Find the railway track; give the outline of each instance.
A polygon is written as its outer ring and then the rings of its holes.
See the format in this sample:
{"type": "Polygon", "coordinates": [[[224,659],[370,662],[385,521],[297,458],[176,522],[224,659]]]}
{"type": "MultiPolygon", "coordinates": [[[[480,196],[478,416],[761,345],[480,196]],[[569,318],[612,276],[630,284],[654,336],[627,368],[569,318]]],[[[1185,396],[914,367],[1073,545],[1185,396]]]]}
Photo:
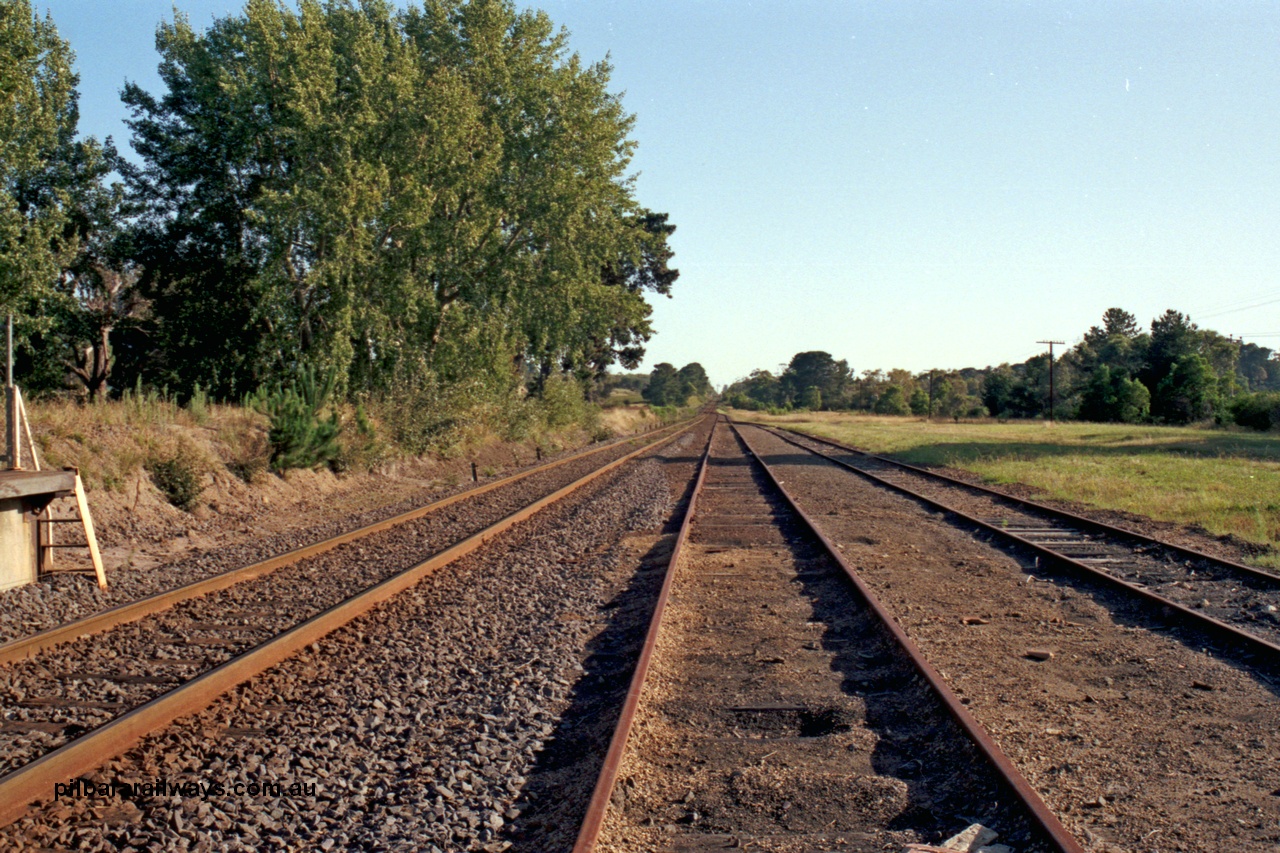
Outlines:
{"type": "Polygon", "coordinates": [[[33,800],[48,796],[54,785],[87,772],[178,717],[197,711],[230,689],[283,660],[545,508],[696,426],[691,424],[634,442],[628,441],[561,460],[271,560],[128,605],[0,647],[0,658],[9,664],[0,673],[6,712],[0,731],[0,826],[16,819],[33,800]]]}
{"type": "Polygon", "coordinates": [[[575,846],[575,852],[653,850],[682,851],[751,847],[762,850],[865,850],[944,840],[979,816],[1018,851],[1083,849],[1066,830],[833,547],[731,426],[718,426],[708,447],[625,703],[575,846]]]}
{"type": "MultiPolygon", "coordinates": [[[[743,434],[907,632],[1069,828],[1093,851],[1216,851],[1226,849],[1272,850],[1280,841],[1275,817],[1280,686],[1269,671],[1265,641],[1232,625],[1227,631],[1189,622],[1180,609],[1134,595],[1126,584],[1079,570],[1053,556],[952,512],[965,496],[951,491],[943,509],[899,488],[894,488],[819,455],[802,439],[792,440],[755,425],[742,425],[743,434]]],[[[1012,522],[1011,508],[1004,504],[983,517],[1012,522]]],[[[1024,521],[1038,531],[1044,523],[1024,521]]]]}
{"type": "Polygon", "coordinates": [[[771,433],[796,447],[958,517],[1005,542],[1025,549],[1037,558],[1146,601],[1181,625],[1193,626],[1241,651],[1248,660],[1265,664],[1271,672],[1280,669],[1280,575],[1151,538],[1138,533],[856,449],[832,441],[774,428],[771,433]]]}

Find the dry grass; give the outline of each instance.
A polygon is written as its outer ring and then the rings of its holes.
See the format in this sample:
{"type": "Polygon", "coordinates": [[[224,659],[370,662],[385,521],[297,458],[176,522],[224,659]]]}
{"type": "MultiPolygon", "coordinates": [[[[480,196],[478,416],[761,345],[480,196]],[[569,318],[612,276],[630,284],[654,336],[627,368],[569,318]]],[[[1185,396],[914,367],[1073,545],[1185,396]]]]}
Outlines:
{"type": "Polygon", "coordinates": [[[603,410],[601,417],[601,424],[617,435],[627,435],[654,429],[660,426],[659,419],[652,413],[647,405],[642,404],[628,405],[615,405],[603,410]]]}
{"type": "MultiPolygon", "coordinates": [[[[204,471],[226,469],[248,483],[266,474],[270,453],[265,414],[238,406],[206,404],[194,411],[153,395],[128,394],[121,400],[88,405],[67,400],[28,404],[31,426],[43,466],[51,467],[77,466],[90,490],[120,491],[156,462],[172,459],[180,450],[204,471]]],[[[659,419],[645,406],[618,406],[601,413],[598,426],[585,427],[575,423],[554,430],[539,426],[524,439],[552,452],[608,435],[626,435],[658,427],[659,419]]],[[[381,424],[373,423],[379,438],[366,439],[360,435],[353,410],[343,412],[345,470],[359,471],[408,453],[383,444],[381,424]]],[[[435,452],[445,459],[512,437],[502,436],[476,419],[476,424],[458,430],[450,445],[435,452]]]]}
{"type": "Polygon", "coordinates": [[[54,467],[74,466],[80,469],[89,489],[119,490],[138,472],[156,460],[171,457],[180,445],[199,458],[208,469],[246,460],[246,445],[265,447],[266,418],[236,406],[209,405],[204,412],[191,412],[170,401],[151,398],[128,397],[124,400],[90,405],[66,401],[28,404],[32,431],[44,465],[54,467]]]}
{"type": "Polygon", "coordinates": [[[919,419],[830,413],[796,413],[780,416],[734,411],[736,418],[789,426],[921,465],[944,465],[972,471],[990,483],[1023,483],[1047,498],[1080,502],[1104,509],[1124,511],[1164,521],[1202,527],[1213,535],[1230,535],[1274,549],[1256,562],[1280,568],[1280,436],[1212,429],[1075,423],[930,423],[919,419]]]}

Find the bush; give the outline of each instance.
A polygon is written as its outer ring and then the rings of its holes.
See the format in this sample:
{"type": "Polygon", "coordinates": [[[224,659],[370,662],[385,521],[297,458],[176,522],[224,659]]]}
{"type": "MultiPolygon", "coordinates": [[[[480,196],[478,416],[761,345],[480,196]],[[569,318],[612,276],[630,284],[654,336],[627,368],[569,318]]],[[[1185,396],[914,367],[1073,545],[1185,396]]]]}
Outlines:
{"type": "Polygon", "coordinates": [[[145,466],[155,486],[164,494],[171,504],[185,511],[193,509],[204,489],[203,476],[207,468],[205,461],[195,447],[185,441],[179,443],[172,454],[162,457],[151,457],[145,466]]]}
{"type": "Polygon", "coordinates": [[[192,395],[186,405],[187,411],[198,425],[204,425],[209,419],[209,400],[207,392],[196,382],[192,395]]]}
{"type": "Polygon", "coordinates": [[[343,429],[338,453],[330,464],[334,472],[363,471],[371,470],[389,456],[389,448],[378,438],[376,427],[362,404],[357,404],[351,419],[354,429],[343,429]]]}
{"type": "Polygon", "coordinates": [[[1238,425],[1261,431],[1265,431],[1280,425],[1280,392],[1257,392],[1238,395],[1229,404],[1229,410],[1233,421],[1238,425]]]}

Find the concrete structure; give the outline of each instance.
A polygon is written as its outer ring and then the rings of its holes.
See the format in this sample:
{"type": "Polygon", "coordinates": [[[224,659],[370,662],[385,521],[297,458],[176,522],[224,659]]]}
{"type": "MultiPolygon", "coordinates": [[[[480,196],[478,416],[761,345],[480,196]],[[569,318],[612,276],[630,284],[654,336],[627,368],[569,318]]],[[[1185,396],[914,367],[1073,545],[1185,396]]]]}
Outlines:
{"type": "Polygon", "coordinates": [[[77,472],[73,469],[32,471],[12,470],[0,470],[0,590],[34,582],[39,576],[41,551],[41,530],[37,517],[55,498],[76,495],[77,472]]]}

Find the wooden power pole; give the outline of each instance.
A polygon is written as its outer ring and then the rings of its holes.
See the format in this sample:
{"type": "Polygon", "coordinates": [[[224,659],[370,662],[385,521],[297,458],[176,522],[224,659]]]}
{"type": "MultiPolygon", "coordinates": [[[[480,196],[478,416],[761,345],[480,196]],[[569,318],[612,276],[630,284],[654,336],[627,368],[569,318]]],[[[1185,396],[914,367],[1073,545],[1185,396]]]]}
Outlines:
{"type": "Polygon", "coordinates": [[[1051,423],[1055,422],[1055,394],[1054,371],[1054,356],[1053,349],[1054,345],[1065,345],[1065,342],[1049,340],[1047,341],[1037,341],[1037,343],[1049,345],[1050,391],[1049,419],[1051,423]]]}

